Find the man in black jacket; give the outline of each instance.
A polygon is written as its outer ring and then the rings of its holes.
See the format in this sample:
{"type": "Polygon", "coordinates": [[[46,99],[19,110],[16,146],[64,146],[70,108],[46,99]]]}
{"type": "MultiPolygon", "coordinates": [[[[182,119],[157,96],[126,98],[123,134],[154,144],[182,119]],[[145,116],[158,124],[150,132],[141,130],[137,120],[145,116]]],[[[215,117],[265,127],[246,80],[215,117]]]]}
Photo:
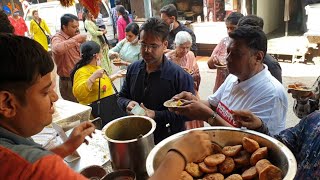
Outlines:
{"type": "Polygon", "coordinates": [[[132,109],[139,104],[145,111],[145,115],[155,120],[157,125],[154,135],[156,144],[165,138],[180,131],[184,130],[184,124],[188,119],[185,117],[169,111],[163,104],[166,101],[175,95],[183,91],[187,91],[194,94],[193,81],[193,77],[180,67],[165,57],[164,52],[167,48],[168,43],[167,38],[169,31],[168,25],[162,20],[155,18],[150,18],[141,26],[140,39],[142,60],[137,61],[131,64],[128,68],[126,78],[122,87],[118,101],[119,106],[130,114],[132,109]]]}

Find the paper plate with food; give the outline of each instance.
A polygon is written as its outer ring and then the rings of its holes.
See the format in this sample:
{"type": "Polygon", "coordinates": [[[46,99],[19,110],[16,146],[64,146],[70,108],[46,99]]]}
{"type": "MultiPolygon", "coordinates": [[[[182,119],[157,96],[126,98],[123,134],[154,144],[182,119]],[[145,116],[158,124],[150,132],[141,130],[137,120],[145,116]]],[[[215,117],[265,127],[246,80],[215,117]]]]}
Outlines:
{"type": "Polygon", "coordinates": [[[183,69],[191,75],[193,74],[193,70],[192,69],[184,68],[183,69]]]}
{"type": "Polygon", "coordinates": [[[296,83],[288,85],[288,89],[291,90],[306,92],[311,92],[312,90],[312,88],[308,87],[303,84],[299,83],[296,83]]]}
{"type": "Polygon", "coordinates": [[[163,103],[165,104],[162,104],[166,107],[170,108],[174,108],[179,107],[184,103],[180,100],[177,100],[171,99],[169,100],[163,103]]]}
{"type": "Polygon", "coordinates": [[[115,59],[111,62],[116,66],[121,66],[122,64],[122,63],[121,59],[117,58],[118,59],[115,59]]]}
{"type": "Polygon", "coordinates": [[[227,66],[227,64],[224,64],[220,62],[218,62],[214,64],[217,68],[226,68],[227,66]]]}

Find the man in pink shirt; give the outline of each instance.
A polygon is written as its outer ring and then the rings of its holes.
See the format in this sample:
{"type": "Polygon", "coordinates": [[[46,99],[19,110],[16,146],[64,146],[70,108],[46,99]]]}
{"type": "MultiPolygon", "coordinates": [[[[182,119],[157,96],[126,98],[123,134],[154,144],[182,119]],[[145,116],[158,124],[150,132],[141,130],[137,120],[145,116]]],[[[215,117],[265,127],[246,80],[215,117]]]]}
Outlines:
{"type": "Polygon", "coordinates": [[[72,89],[72,82],[70,78],[70,74],[75,65],[80,59],[80,44],[86,41],[86,35],[80,34],[79,29],[79,24],[78,19],[75,15],[69,14],[64,14],[61,18],[61,30],[55,34],[52,38],[52,50],[53,58],[57,66],[57,73],[60,77],[59,81],[59,85],[60,93],[63,99],[75,102],[77,102],[75,97],[73,96],[72,89]]]}

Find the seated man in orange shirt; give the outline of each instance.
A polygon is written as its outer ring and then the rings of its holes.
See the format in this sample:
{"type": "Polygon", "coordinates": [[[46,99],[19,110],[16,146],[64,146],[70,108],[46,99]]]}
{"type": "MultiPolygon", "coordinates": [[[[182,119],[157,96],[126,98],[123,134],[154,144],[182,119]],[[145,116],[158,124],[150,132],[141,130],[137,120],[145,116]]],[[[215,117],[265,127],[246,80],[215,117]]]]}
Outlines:
{"type": "Polygon", "coordinates": [[[40,44],[35,41],[25,37],[6,34],[0,34],[0,52],[2,55],[2,64],[0,68],[0,99],[0,147],[1,167],[0,173],[4,179],[18,179],[22,178],[29,179],[51,179],[55,178],[57,179],[84,178],[80,175],[75,173],[63,162],[63,158],[69,155],[73,152],[85,141],[85,137],[92,134],[95,128],[93,124],[89,122],[84,122],[74,129],[66,142],[50,151],[46,150],[34,142],[30,137],[40,132],[46,126],[52,122],[52,115],[54,111],[53,103],[59,98],[54,91],[51,78],[51,73],[54,67],[54,64],[51,57],[43,48],[40,44]]]}

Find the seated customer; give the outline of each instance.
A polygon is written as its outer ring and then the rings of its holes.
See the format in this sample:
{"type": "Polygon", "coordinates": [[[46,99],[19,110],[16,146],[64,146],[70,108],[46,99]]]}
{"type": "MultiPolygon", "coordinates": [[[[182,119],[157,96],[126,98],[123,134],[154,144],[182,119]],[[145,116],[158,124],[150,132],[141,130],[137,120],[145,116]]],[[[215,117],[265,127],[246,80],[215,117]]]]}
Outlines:
{"type": "Polygon", "coordinates": [[[209,121],[211,125],[218,125],[240,127],[236,123],[232,115],[232,111],[246,109],[250,111],[261,119],[268,127],[272,135],[277,134],[285,128],[285,125],[288,102],[286,93],[281,83],[272,76],[268,70],[267,66],[262,63],[267,49],[267,39],[265,34],[259,27],[247,26],[240,26],[233,32],[229,34],[231,39],[230,43],[228,47],[227,67],[230,73],[226,80],[214,94],[208,97],[208,100],[201,102],[194,96],[189,93],[181,93],[173,98],[191,100],[185,102],[181,107],[172,110],[177,113],[185,115],[191,119],[195,118],[209,121]]]}
{"type": "Polygon", "coordinates": [[[105,69],[102,69],[100,65],[102,55],[100,46],[96,42],[92,41],[87,41],[81,45],[81,59],[75,66],[70,76],[73,81],[73,94],[76,98],[79,103],[86,105],[98,100],[98,94],[100,91],[100,99],[111,95],[115,93],[113,88],[110,82],[117,78],[122,77],[121,72],[119,72],[109,77],[106,73],[105,69]],[[99,80],[100,82],[100,88],[99,85],[99,80]]]}
{"type": "MultiPolygon", "coordinates": [[[[284,130],[274,136],[277,139],[286,145],[293,153],[297,161],[298,168],[296,173],[295,180],[302,180],[320,179],[320,165],[320,158],[319,154],[320,150],[320,112],[314,112],[305,118],[301,119],[299,123],[295,126],[284,130]]],[[[269,132],[260,118],[251,113],[247,111],[234,111],[233,115],[238,123],[242,126],[268,134],[269,132]]]]}
{"type": "Polygon", "coordinates": [[[51,79],[51,72],[54,68],[54,64],[52,59],[44,48],[37,42],[28,38],[19,36],[0,34],[0,52],[2,56],[2,64],[0,67],[0,97],[0,151],[1,163],[0,172],[3,179],[19,179],[23,178],[28,179],[84,179],[81,175],[77,174],[64,163],[63,158],[71,154],[85,141],[85,137],[92,134],[95,128],[93,124],[89,122],[82,123],[74,129],[66,142],[61,145],[50,150],[46,150],[34,142],[30,137],[40,132],[43,128],[51,123],[54,110],[53,104],[58,98],[57,94],[54,92],[51,79]]]}

